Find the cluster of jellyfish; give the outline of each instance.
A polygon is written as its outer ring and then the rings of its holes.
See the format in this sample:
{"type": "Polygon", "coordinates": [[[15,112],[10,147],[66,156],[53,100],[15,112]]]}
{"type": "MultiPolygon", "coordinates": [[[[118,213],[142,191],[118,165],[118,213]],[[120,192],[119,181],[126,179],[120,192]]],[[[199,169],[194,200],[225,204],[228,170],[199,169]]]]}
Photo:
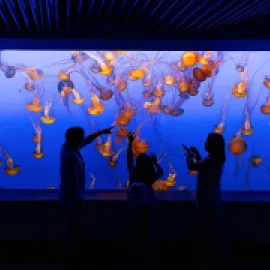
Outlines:
{"type": "MultiPolygon", "coordinates": [[[[72,51],[70,59],[55,64],[70,64],[66,68],[59,70],[57,76],[59,97],[69,113],[71,106],[80,106],[83,112],[89,116],[91,128],[94,129],[94,118],[102,114],[106,109],[106,101],[114,98],[118,111],[113,123],[115,127],[115,134],[108,135],[105,141],[100,137],[96,140],[95,148],[103,158],[107,158],[109,167],[116,167],[118,163],[118,158],[126,149],[126,144],[130,131],[129,126],[139,113],[142,114],[142,122],[136,126],[135,137],[132,150],[135,156],[148,151],[150,147],[149,143],[141,137],[141,130],[148,117],[151,121],[155,121],[155,116],[162,113],[171,117],[179,117],[184,114],[183,105],[191,98],[199,94],[201,83],[207,81],[207,88],[202,94],[202,106],[211,107],[214,103],[214,83],[221,67],[225,61],[225,53],[220,51],[185,52],[174,61],[168,61],[159,52],[152,60],[143,54],[133,55],[132,52],[121,51],[88,52],[84,51],[72,51]],[[124,96],[124,92],[133,81],[141,81],[141,98],[135,102],[124,96]],[[86,105],[87,97],[82,96],[72,80],[72,75],[76,71],[86,83],[90,98],[90,104],[86,105]],[[106,84],[100,83],[96,75],[104,76],[106,84]],[[171,98],[169,102],[163,98],[169,93],[171,98]],[[119,146],[119,150],[115,151],[115,146],[119,146]]],[[[42,125],[54,124],[56,117],[51,113],[52,101],[44,99],[44,90],[43,82],[46,77],[43,70],[18,64],[10,65],[1,58],[0,69],[8,79],[13,78],[17,72],[23,73],[26,79],[24,90],[33,93],[31,102],[26,104],[34,130],[33,141],[35,145],[33,156],[37,159],[42,159],[44,155],[42,144],[43,139],[42,132],[42,125]]],[[[253,135],[253,127],[251,121],[251,114],[253,110],[250,103],[248,81],[248,65],[250,56],[243,61],[236,64],[236,72],[239,72],[239,80],[231,89],[232,97],[239,99],[245,98],[245,111],[243,124],[229,142],[228,149],[236,158],[236,170],[240,169],[238,158],[246,152],[247,144],[244,137],[253,135]]],[[[177,184],[176,171],[167,154],[159,157],[159,162],[164,159],[168,160],[169,173],[166,179],[157,181],[154,185],[154,190],[167,190],[177,184]]],[[[226,116],[231,103],[231,99],[225,104],[218,123],[212,127],[215,133],[222,134],[226,127],[226,116]]],[[[13,164],[13,159],[8,155],[3,146],[0,150],[7,160],[5,171],[9,175],[16,175],[19,171],[19,166],[13,164]]],[[[262,157],[254,154],[249,159],[250,166],[257,167],[262,164],[262,157]]],[[[261,105],[261,113],[270,115],[270,92],[269,93],[266,103],[261,105]]],[[[270,77],[266,75],[263,83],[266,89],[270,91],[270,77]]],[[[197,171],[188,171],[189,175],[196,175],[197,171]]],[[[91,174],[93,181],[91,185],[93,187],[96,178],[91,174]]]]}

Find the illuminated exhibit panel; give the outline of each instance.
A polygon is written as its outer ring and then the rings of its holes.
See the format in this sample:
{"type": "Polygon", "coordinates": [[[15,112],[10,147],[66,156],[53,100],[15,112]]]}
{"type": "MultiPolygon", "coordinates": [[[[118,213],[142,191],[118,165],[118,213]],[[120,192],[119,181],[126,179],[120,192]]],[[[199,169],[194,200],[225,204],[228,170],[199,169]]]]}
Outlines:
{"type": "Polygon", "coordinates": [[[188,51],[184,52],[102,51],[2,51],[0,63],[1,74],[0,117],[2,130],[0,138],[1,168],[1,184],[3,188],[56,189],[59,185],[59,154],[66,129],[74,125],[82,126],[88,134],[113,124],[114,128],[112,134],[99,137],[92,145],[82,150],[86,164],[87,188],[106,189],[123,189],[127,187],[129,178],[126,166],[127,137],[131,131],[136,135],[132,149],[135,157],[142,153],[156,153],[165,173],[153,186],[156,191],[195,189],[197,171],[188,171],[181,145],[196,146],[204,157],[208,154],[203,149],[208,132],[222,134],[226,139],[227,157],[221,186],[225,190],[237,190],[246,189],[255,190],[270,190],[270,177],[269,172],[270,154],[267,150],[270,142],[270,53],[263,52],[188,51]]]}

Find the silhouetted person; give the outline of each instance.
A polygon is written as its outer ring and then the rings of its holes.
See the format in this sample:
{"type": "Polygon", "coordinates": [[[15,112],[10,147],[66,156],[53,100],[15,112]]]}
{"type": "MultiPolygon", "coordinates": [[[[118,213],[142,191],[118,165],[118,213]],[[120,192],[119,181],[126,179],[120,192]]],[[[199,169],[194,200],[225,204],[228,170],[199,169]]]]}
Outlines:
{"type": "Polygon", "coordinates": [[[225,144],[223,136],[215,133],[210,133],[207,138],[205,145],[205,150],[209,153],[206,158],[202,159],[196,147],[191,147],[187,152],[187,165],[189,169],[198,171],[198,175],[196,191],[196,196],[197,210],[200,233],[200,242],[201,248],[200,252],[207,261],[212,257],[211,261],[216,259],[221,255],[221,251],[223,252],[224,245],[223,238],[221,216],[221,204],[222,200],[221,195],[220,185],[224,164],[226,160],[225,148],[225,144]]]}
{"type": "Polygon", "coordinates": [[[60,194],[60,203],[65,217],[64,228],[65,247],[67,248],[66,254],[66,258],[73,260],[76,252],[79,239],[80,225],[80,221],[82,216],[83,210],[84,195],[86,178],[85,180],[85,164],[82,156],[80,152],[80,149],[93,142],[98,137],[103,134],[107,134],[111,133],[111,128],[105,129],[85,137],[85,131],[80,127],[72,127],[67,130],[65,136],[65,142],[62,147],[61,152],[61,156],[60,171],[61,175],[60,194]]]}
{"type": "Polygon", "coordinates": [[[127,167],[128,167],[130,183],[128,191],[128,198],[130,209],[131,226],[130,229],[132,252],[139,255],[148,255],[141,253],[150,252],[154,249],[154,233],[155,229],[154,222],[154,204],[155,200],[154,196],[153,183],[163,175],[163,171],[157,161],[157,157],[155,155],[139,154],[136,159],[136,167],[133,163],[133,157],[132,146],[134,139],[134,135],[130,134],[127,153],[127,167]]]}

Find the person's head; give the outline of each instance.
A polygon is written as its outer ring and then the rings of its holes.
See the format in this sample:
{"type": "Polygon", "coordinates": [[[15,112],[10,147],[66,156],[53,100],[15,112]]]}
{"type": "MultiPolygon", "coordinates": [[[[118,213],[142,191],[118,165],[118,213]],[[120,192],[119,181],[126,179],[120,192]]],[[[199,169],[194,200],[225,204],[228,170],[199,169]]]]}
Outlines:
{"type": "Polygon", "coordinates": [[[136,172],[139,178],[144,179],[151,179],[151,178],[155,177],[155,170],[153,161],[151,157],[145,153],[142,153],[138,155],[136,159],[136,172]]]}
{"type": "Polygon", "coordinates": [[[85,131],[81,127],[75,126],[68,129],[67,130],[65,135],[66,143],[69,146],[74,148],[78,148],[83,141],[85,135],[85,131]]]}
{"type": "Polygon", "coordinates": [[[224,163],[226,161],[225,144],[224,138],[222,135],[214,133],[209,133],[205,144],[205,150],[214,158],[220,163],[224,163]]]}

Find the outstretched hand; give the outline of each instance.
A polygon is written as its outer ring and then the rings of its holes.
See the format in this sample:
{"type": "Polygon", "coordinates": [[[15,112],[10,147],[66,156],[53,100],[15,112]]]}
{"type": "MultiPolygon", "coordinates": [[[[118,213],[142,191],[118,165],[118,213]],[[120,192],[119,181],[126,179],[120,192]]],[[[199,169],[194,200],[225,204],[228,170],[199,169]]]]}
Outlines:
{"type": "Polygon", "coordinates": [[[110,127],[102,130],[100,130],[101,135],[102,134],[111,134],[112,133],[112,129],[115,127],[113,126],[110,127]]]}
{"type": "Polygon", "coordinates": [[[199,152],[197,148],[195,147],[190,147],[190,151],[195,154],[198,154],[199,152]]]}

